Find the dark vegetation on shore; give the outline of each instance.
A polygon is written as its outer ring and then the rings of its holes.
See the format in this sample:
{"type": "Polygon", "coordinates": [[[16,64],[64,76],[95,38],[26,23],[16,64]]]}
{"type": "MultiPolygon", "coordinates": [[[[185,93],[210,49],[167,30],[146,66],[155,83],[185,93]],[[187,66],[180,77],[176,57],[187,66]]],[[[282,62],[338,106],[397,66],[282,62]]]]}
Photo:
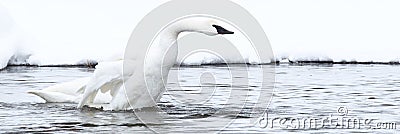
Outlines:
{"type": "MultiPolygon", "coordinates": [[[[367,62],[347,61],[333,62],[335,61],[291,61],[283,63],[279,61],[274,62],[266,64],[262,64],[265,65],[277,65],[281,64],[298,65],[333,65],[337,64],[348,65],[395,65],[400,65],[400,61],[386,62],[372,62],[374,61],[367,62]]],[[[94,61],[90,61],[92,62],[88,62],[77,64],[71,65],[67,64],[63,65],[40,65],[20,64],[11,64],[6,67],[16,67],[20,66],[33,67],[68,67],[87,68],[95,68],[95,67],[98,63],[94,61]]],[[[191,65],[180,65],[178,66],[187,67],[206,66],[225,66],[228,64],[224,63],[209,63],[211,64],[191,65]]],[[[241,65],[241,63],[232,63],[229,65],[241,65]]],[[[249,65],[255,65],[253,64],[246,64],[249,65]]],[[[4,68],[0,70],[6,69],[4,68]]]]}

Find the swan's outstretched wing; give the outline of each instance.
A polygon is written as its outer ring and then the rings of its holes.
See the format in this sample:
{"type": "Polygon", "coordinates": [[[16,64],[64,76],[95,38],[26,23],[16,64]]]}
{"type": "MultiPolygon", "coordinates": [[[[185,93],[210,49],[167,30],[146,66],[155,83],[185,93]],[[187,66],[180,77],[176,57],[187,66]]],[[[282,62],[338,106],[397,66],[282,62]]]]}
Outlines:
{"type": "Polygon", "coordinates": [[[77,97],[81,94],[76,92],[83,89],[84,89],[90,78],[91,77],[84,77],[86,78],[81,78],[71,81],[51,86],[42,90],[31,90],[27,91],[28,93],[36,95],[40,97],[46,101],[46,102],[53,103],[68,102],[75,103],[79,102],[78,101],[77,97]]]}
{"type": "Polygon", "coordinates": [[[110,92],[113,97],[113,93],[122,85],[123,79],[122,68],[123,70],[123,60],[119,60],[119,61],[106,62],[102,62],[97,65],[95,71],[93,75],[87,84],[81,101],[79,102],[78,107],[79,108],[88,103],[93,103],[93,101],[97,94],[100,89],[104,93],[108,91],[110,91],[110,92]]]}

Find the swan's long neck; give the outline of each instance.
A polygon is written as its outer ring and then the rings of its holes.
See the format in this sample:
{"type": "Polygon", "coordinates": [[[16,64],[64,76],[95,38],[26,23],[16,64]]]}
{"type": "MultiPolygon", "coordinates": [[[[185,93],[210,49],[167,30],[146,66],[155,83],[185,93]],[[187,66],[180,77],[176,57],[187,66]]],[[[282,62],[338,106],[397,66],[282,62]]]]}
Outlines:
{"type": "Polygon", "coordinates": [[[176,40],[179,34],[183,32],[190,32],[199,31],[199,29],[192,25],[196,25],[196,22],[195,22],[191,20],[183,20],[176,22],[168,26],[163,31],[162,35],[168,37],[172,37],[176,40]]]}
{"type": "Polygon", "coordinates": [[[166,28],[160,33],[160,42],[157,44],[155,44],[157,48],[158,48],[160,52],[164,57],[158,57],[164,59],[163,67],[164,66],[173,66],[173,65],[176,61],[176,60],[178,53],[178,42],[177,40],[180,33],[185,32],[189,32],[196,31],[195,27],[191,27],[189,22],[183,21],[179,21],[170,25],[166,28]]]}
{"type": "MultiPolygon", "coordinates": [[[[188,31],[189,31],[193,30],[189,28],[185,22],[177,22],[175,23],[170,25],[159,34],[159,42],[157,43],[152,44],[150,52],[148,56],[151,56],[146,59],[147,70],[151,68],[156,69],[161,69],[163,77],[165,77],[170,69],[176,62],[178,54],[178,44],[177,40],[180,33],[188,31]]],[[[154,70],[151,72],[158,72],[160,71],[154,70]]]]}
{"type": "Polygon", "coordinates": [[[159,43],[152,44],[150,51],[147,55],[151,57],[146,58],[146,71],[145,76],[146,74],[147,87],[152,94],[153,97],[158,100],[162,94],[165,89],[164,87],[167,82],[169,70],[171,69],[176,62],[178,54],[178,42],[177,40],[180,33],[185,32],[201,32],[201,27],[196,23],[200,23],[197,21],[192,21],[194,20],[188,21],[183,20],[174,23],[166,27],[159,35],[159,43]],[[164,82],[159,82],[162,80],[164,82]]]}

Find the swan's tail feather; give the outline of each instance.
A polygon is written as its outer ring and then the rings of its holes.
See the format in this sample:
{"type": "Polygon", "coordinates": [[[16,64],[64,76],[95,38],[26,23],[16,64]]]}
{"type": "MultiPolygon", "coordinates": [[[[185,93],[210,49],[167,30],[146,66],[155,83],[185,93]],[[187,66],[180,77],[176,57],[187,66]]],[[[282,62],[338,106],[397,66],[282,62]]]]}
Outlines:
{"type": "Polygon", "coordinates": [[[52,92],[50,91],[48,92],[40,90],[28,90],[27,93],[33,94],[37,96],[38,96],[46,101],[46,102],[51,103],[75,103],[76,101],[75,96],[67,95],[62,93],[56,92],[52,92]]]}
{"type": "Polygon", "coordinates": [[[91,77],[84,77],[86,78],[82,78],[67,82],[59,84],[54,85],[46,88],[42,90],[31,90],[27,92],[29,93],[38,96],[43,99],[47,102],[51,103],[54,102],[64,102],[71,103],[69,102],[78,103],[78,100],[82,93],[78,93],[81,91],[79,90],[85,89],[86,85],[90,78],[91,77]]]}

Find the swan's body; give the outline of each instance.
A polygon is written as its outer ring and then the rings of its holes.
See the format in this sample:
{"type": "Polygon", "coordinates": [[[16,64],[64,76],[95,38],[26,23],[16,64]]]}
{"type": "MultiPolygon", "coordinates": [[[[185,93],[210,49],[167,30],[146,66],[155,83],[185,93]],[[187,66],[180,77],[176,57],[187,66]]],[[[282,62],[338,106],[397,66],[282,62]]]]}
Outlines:
{"type": "MultiPolygon", "coordinates": [[[[60,91],[69,90],[78,94],[83,92],[82,99],[79,101],[78,108],[84,107],[84,105],[96,103],[96,99],[99,98],[98,94],[109,93],[112,99],[105,107],[106,109],[117,110],[135,109],[138,108],[155,106],[155,102],[159,101],[165,89],[165,85],[169,71],[174,64],[175,64],[178,52],[177,39],[179,34],[183,32],[197,32],[212,36],[220,34],[233,34],[233,33],[217,25],[215,20],[209,19],[190,18],[188,19],[178,21],[170,25],[160,33],[160,38],[159,43],[156,43],[151,46],[144,61],[146,65],[138,65],[139,62],[135,61],[135,58],[129,59],[106,62],[102,62],[97,65],[93,76],[87,79],[74,83],[73,81],[69,87],[75,86],[75,88],[67,89],[61,89],[63,87],[54,87],[54,90],[48,91],[43,90],[43,92],[52,92],[52,94],[45,96],[58,95],[53,91],[59,91],[55,88],[60,88],[60,91]],[[134,70],[145,70],[143,75],[136,75],[139,73],[134,70]],[[124,89],[123,82],[130,84],[124,89]],[[123,71],[123,66],[130,69],[123,71]]],[[[77,102],[74,98],[69,96],[65,96],[69,102],[77,102]]],[[[35,92],[29,92],[44,98],[46,98],[36,90],[35,92]]],[[[47,101],[52,99],[44,99],[47,101]]],[[[53,97],[45,97],[49,98],[53,97]]]]}

